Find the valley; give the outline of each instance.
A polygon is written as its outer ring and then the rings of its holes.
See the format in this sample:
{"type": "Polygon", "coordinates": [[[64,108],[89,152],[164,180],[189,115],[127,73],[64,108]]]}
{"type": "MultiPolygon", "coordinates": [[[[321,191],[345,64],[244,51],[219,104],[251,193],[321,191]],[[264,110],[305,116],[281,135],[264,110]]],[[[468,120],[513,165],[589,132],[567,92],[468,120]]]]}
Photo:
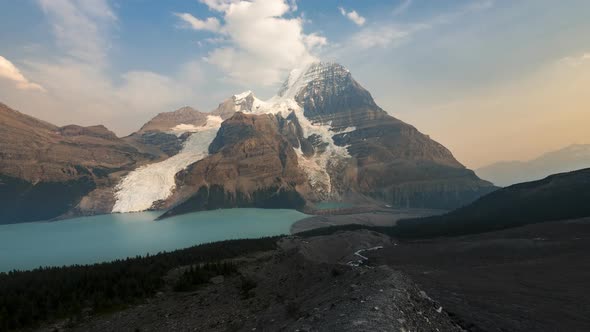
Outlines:
{"type": "Polygon", "coordinates": [[[458,0],[450,1],[402,0],[347,1],[257,0],[124,1],[118,0],[32,0],[0,2],[0,332],[278,332],[590,332],[590,49],[590,0],[571,0],[566,5],[553,1],[458,0]]]}

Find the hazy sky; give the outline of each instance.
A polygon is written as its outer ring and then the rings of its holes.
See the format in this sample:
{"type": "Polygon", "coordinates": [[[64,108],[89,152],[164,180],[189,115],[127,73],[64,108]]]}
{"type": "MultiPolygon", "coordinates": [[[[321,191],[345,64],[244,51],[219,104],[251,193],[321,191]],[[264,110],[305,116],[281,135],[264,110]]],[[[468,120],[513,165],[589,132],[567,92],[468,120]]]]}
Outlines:
{"type": "Polygon", "coordinates": [[[531,158],[541,153],[575,143],[590,143],[590,0],[439,0],[340,1],[324,0],[180,0],[166,1],[144,0],[22,0],[0,2],[0,101],[24,112],[59,125],[74,123],[85,125],[101,123],[123,135],[134,131],[155,114],[188,105],[207,112],[231,95],[249,89],[263,99],[272,96],[291,68],[311,59],[336,61],[348,67],[356,79],[371,92],[380,106],[395,116],[411,124],[449,148],[463,164],[475,168],[498,160],[531,158]]]}

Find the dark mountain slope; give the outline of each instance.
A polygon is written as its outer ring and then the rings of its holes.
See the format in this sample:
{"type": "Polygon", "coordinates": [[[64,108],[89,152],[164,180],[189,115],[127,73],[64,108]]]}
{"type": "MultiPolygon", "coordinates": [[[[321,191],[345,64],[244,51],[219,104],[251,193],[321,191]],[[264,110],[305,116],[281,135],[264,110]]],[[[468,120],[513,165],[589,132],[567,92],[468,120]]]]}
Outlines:
{"type": "Polygon", "coordinates": [[[541,180],[519,184],[498,190],[483,197],[469,205],[446,214],[422,219],[406,220],[400,221],[393,231],[397,235],[410,237],[414,236],[423,237],[469,234],[501,229],[546,221],[572,219],[590,216],[590,168],[577,171],[553,175],[541,180]]]}

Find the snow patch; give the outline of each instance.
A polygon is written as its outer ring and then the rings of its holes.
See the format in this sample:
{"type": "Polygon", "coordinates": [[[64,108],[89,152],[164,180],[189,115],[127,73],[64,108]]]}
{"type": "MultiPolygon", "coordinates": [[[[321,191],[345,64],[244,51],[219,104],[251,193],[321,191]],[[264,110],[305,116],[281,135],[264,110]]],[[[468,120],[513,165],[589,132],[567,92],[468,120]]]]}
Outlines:
{"type": "Polygon", "coordinates": [[[236,102],[246,98],[253,93],[249,90],[242,93],[234,95],[234,100],[235,98],[236,102]]]}
{"type": "Polygon", "coordinates": [[[170,129],[172,132],[182,134],[180,133],[189,132],[194,132],[198,130],[199,126],[197,126],[190,124],[180,124],[170,129]]]}
{"type": "Polygon", "coordinates": [[[183,149],[177,154],[163,161],[143,166],[131,172],[121,180],[115,189],[116,202],[113,208],[112,213],[138,212],[150,209],[155,202],[168,198],[172,193],[175,187],[175,175],[189,165],[205,158],[208,154],[208,149],[223,121],[221,117],[208,115],[206,124],[200,127],[183,124],[176,126],[177,130],[186,129],[182,132],[193,132],[184,144],[183,149]]]}

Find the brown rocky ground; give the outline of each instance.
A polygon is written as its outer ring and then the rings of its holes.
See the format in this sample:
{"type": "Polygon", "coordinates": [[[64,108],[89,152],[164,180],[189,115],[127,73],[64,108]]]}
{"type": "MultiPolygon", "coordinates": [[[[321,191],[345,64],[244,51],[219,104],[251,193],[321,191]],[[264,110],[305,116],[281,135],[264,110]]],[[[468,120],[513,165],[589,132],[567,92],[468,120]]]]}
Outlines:
{"type": "Polygon", "coordinates": [[[549,222],[476,235],[454,238],[401,242],[397,245],[366,254],[377,264],[387,264],[390,268],[406,273],[431,296],[439,301],[445,310],[457,319],[467,323],[462,325],[472,331],[590,331],[590,255],[590,218],[569,221],[549,222]]]}
{"type": "MultiPolygon", "coordinates": [[[[212,282],[192,292],[178,293],[166,290],[144,304],[115,313],[89,319],[73,327],[63,329],[67,331],[460,331],[446,312],[403,274],[386,266],[350,266],[349,262],[363,259],[354,253],[361,249],[392,246],[392,242],[387,236],[367,231],[357,231],[304,239],[293,237],[282,240],[278,250],[240,258],[239,274],[232,277],[214,278],[212,282]]],[[[174,270],[169,279],[174,280],[174,270]]]]}

